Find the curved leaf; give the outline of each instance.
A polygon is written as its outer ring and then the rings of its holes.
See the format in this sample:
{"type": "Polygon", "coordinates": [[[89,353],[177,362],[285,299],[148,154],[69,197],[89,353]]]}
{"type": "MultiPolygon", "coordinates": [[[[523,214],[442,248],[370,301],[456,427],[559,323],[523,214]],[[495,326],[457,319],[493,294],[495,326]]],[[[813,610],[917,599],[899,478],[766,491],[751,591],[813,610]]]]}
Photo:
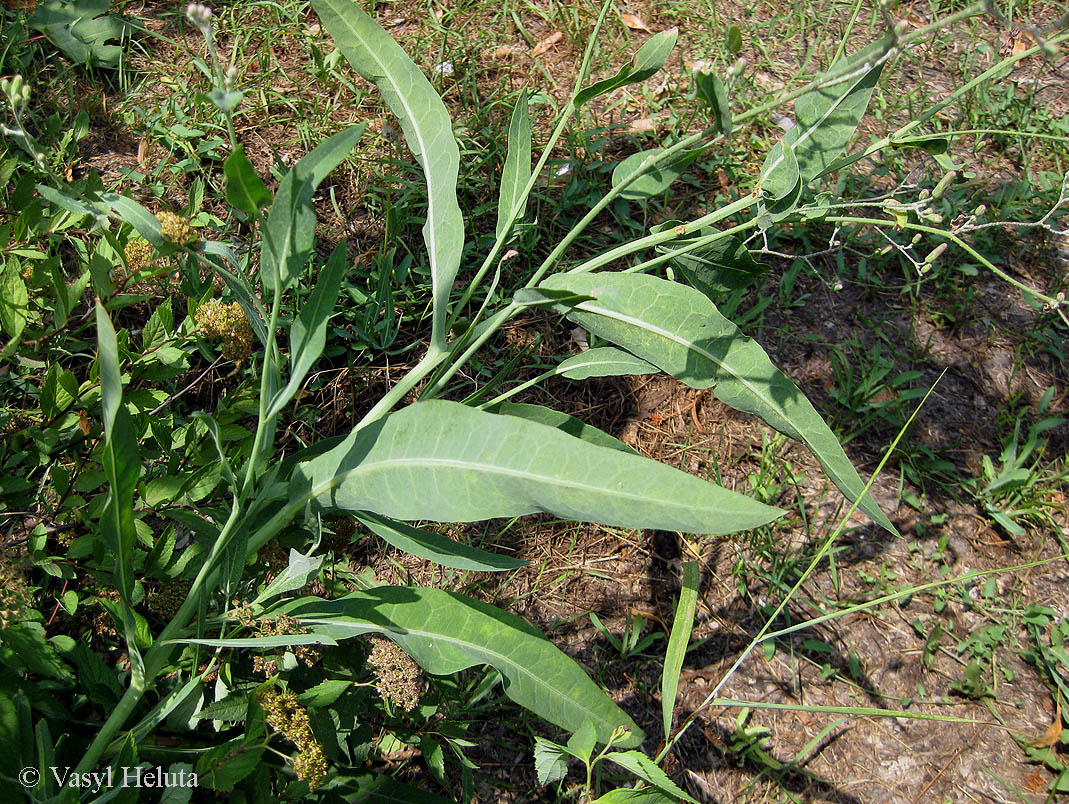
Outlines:
{"type": "Polygon", "coordinates": [[[377,85],[385,101],[400,123],[410,150],[423,169],[428,187],[428,211],[423,233],[430,259],[433,290],[433,317],[432,344],[444,349],[446,334],[446,317],[449,295],[460,264],[464,240],[463,218],[456,197],[456,186],[460,159],[449,116],[444,104],[427,79],[390,35],[353,0],[313,0],[313,7],[345,58],[363,77],[377,85]]]}
{"type": "Polygon", "coordinates": [[[618,163],[614,169],[612,176],[612,185],[616,187],[622,184],[635,174],[644,171],[642,175],[620,192],[621,197],[630,200],[642,200],[662,193],[704,152],[705,148],[698,148],[685,151],[666,162],[651,168],[646,168],[658,155],[664,152],[664,148],[655,148],[633,154],[618,163]]]}
{"type": "Polygon", "coordinates": [[[594,377],[656,374],[660,371],[657,367],[621,349],[613,347],[595,347],[566,359],[557,366],[557,373],[569,379],[579,380],[594,377]]]}
{"type": "Polygon", "coordinates": [[[676,27],[654,35],[637,50],[630,63],[621,68],[615,76],[596,82],[577,93],[574,103],[577,107],[598,96],[632,83],[643,81],[658,72],[664,65],[674,48],[678,33],[676,27]]]}
{"type": "Polygon", "coordinates": [[[525,566],[527,562],[517,559],[481,550],[454,540],[443,535],[416,528],[402,522],[397,522],[370,512],[359,512],[354,514],[355,518],[393,547],[444,566],[465,570],[480,571],[505,571],[525,566]]]}
{"type": "Polygon", "coordinates": [[[330,601],[307,598],[285,608],[285,612],[316,632],[338,639],[366,633],[380,633],[395,641],[430,674],[451,674],[478,664],[488,664],[501,672],[508,697],[546,720],[573,732],[586,721],[593,722],[599,741],[604,743],[619,725],[631,730],[631,736],[620,743],[625,748],[639,745],[644,736],[641,730],[589,677],[580,666],[524,620],[495,607],[451,592],[429,588],[383,586],[330,601]]]}
{"type": "MultiPolygon", "coordinates": [[[[852,501],[859,499],[865,486],[833,432],[805,396],[770,360],[760,345],[740,332],[702,292],[658,277],[639,274],[595,273],[555,275],[541,283],[549,289],[592,295],[595,299],[561,311],[590,332],[620,345],[692,387],[707,388],[715,386],[717,398],[739,410],[755,414],[776,429],[807,444],[841,492],[852,501]]],[[[891,533],[898,533],[870,495],[865,495],[858,507],[891,533]]]]}
{"type": "Polygon", "coordinates": [[[224,175],[226,179],[226,199],[228,203],[244,212],[251,217],[272,203],[272,197],[245,154],[243,145],[238,144],[224,163],[224,175]]]}
{"type": "Polygon", "coordinates": [[[791,144],[786,136],[777,143],[767,156],[762,168],[758,182],[763,193],[776,201],[786,198],[798,189],[800,182],[800,175],[798,162],[791,144]]]}
{"type": "Polygon", "coordinates": [[[447,401],[419,402],[353,433],[336,448],[296,467],[290,487],[292,498],[313,501],[323,507],[357,512],[368,510],[393,518],[441,521],[471,521],[543,512],[569,520],[588,521],[634,528],[651,528],[697,533],[727,533],[756,527],[780,516],[782,512],[657,462],[587,443],[550,427],[515,417],[490,414],[447,401]]]}
{"type": "Polygon", "coordinates": [[[262,235],[261,266],[261,281],[266,291],[274,291],[276,275],[282,291],[288,289],[306,267],[314,246],[316,215],[312,200],[315,190],[337,165],[347,157],[363,133],[366,125],[360,124],[344,130],[325,140],[298,161],[281,181],[262,235]]]}

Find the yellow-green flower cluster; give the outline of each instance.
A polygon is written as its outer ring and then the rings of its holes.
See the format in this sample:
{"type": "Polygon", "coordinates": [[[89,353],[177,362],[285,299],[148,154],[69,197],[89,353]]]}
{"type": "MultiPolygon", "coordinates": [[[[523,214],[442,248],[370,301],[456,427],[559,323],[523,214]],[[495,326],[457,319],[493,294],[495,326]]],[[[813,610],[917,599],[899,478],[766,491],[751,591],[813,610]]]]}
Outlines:
{"type": "Polygon", "coordinates": [[[373,669],[377,678],[375,686],[383,698],[391,701],[405,711],[411,711],[418,705],[423,689],[423,678],[421,668],[408,654],[391,640],[376,635],[368,638],[371,648],[367,661],[369,666],[373,669]]]}
{"type": "Polygon", "coordinates": [[[225,303],[213,300],[203,304],[196,310],[195,319],[202,333],[207,337],[221,339],[223,356],[240,363],[251,354],[254,338],[252,330],[245,312],[237,302],[225,303]]]}
{"type": "Polygon", "coordinates": [[[175,213],[167,211],[161,211],[155,215],[161,227],[161,234],[167,240],[181,246],[187,246],[195,244],[199,238],[199,234],[190,224],[189,220],[175,213]]]}
{"type": "Polygon", "coordinates": [[[294,771],[299,779],[308,782],[310,790],[314,790],[321,784],[327,773],[327,762],[321,745],[316,739],[312,730],[307,710],[298,703],[296,694],[289,691],[268,690],[258,697],[264,710],[267,722],[272,728],[298,747],[298,753],[294,760],[294,771]]]}
{"type": "Polygon", "coordinates": [[[12,559],[7,550],[0,550],[0,630],[4,630],[10,625],[23,619],[26,610],[31,604],[30,596],[26,586],[22,568],[18,562],[12,559]]]}

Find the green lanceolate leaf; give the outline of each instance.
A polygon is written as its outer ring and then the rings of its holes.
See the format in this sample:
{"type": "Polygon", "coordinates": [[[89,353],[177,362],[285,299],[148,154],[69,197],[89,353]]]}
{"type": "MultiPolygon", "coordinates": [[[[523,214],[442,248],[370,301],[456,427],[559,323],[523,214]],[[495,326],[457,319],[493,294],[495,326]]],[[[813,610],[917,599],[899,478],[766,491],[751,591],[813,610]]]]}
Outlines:
{"type": "Polygon", "coordinates": [[[312,201],[314,191],[330,172],[349,155],[366,127],[362,124],[347,129],[327,139],[299,160],[292,170],[283,177],[269,214],[266,227],[262,234],[261,280],[266,291],[274,291],[277,276],[282,291],[289,288],[305,268],[314,246],[316,216],[312,201]]]}
{"type": "Polygon", "coordinates": [[[595,347],[566,359],[557,366],[557,373],[569,379],[578,380],[596,377],[656,374],[660,371],[657,367],[621,349],[614,347],[595,347]]]}
{"type": "Polygon", "coordinates": [[[102,202],[112,209],[120,218],[124,222],[131,226],[146,240],[154,246],[160,246],[165,244],[159,220],[143,206],[131,198],[113,193],[102,193],[100,197],[102,202]]]}
{"type": "Polygon", "coordinates": [[[841,154],[849,142],[866,111],[883,66],[881,58],[891,46],[891,40],[885,38],[836,63],[821,79],[829,85],[801,96],[795,100],[796,124],[785,134],[784,141],[792,144],[802,182],[808,182],[823,174],[841,154]]]}
{"type": "Polygon", "coordinates": [[[587,675],[579,665],[545,638],[538,630],[514,615],[455,593],[429,588],[383,586],[330,601],[311,599],[285,607],[285,613],[296,618],[306,627],[338,639],[370,632],[382,633],[397,643],[429,673],[443,675],[457,672],[478,664],[488,664],[502,673],[505,693],[513,700],[548,721],[573,732],[589,720],[593,724],[600,742],[606,742],[615,729],[622,726],[632,732],[621,744],[625,748],[639,745],[644,733],[587,675]]]}
{"type": "Polygon", "coordinates": [[[491,412],[504,415],[514,416],[556,428],[574,437],[588,442],[594,445],[622,451],[638,455],[637,451],[611,435],[572,416],[544,406],[523,403],[501,402],[488,409],[491,412]]]}
{"type": "Polygon", "coordinates": [[[114,554],[117,583],[121,599],[122,618],[129,651],[137,673],[141,660],[135,642],[136,629],[131,601],[134,583],[133,568],[136,537],[133,513],[133,502],[141,467],[133,419],[122,403],[122,387],[116,335],[106,311],[98,300],[96,307],[96,316],[103,423],[105,432],[102,456],[103,467],[109,486],[106,502],[100,518],[100,530],[109,551],[114,554]]]}
{"type": "MultiPolygon", "coordinates": [[[[552,290],[564,290],[596,297],[561,311],[589,331],[623,347],[694,388],[715,387],[718,399],[737,409],[757,415],[774,428],[807,444],[838,488],[851,502],[861,497],[864,485],[833,432],[798,388],[773,365],[760,345],[740,332],[702,292],[658,277],[640,274],[596,273],[555,275],[541,284],[552,290]]],[[[893,534],[894,527],[868,494],[858,507],[893,534]]]]}
{"type": "Polygon", "coordinates": [[[577,107],[596,97],[632,83],[643,81],[655,74],[663,67],[675,45],[678,33],[676,27],[653,35],[646,43],[641,46],[632,59],[631,63],[621,68],[615,76],[599,81],[581,90],[576,96],[574,102],[577,107]]]}
{"type": "Polygon", "coordinates": [[[322,353],[326,340],[328,323],[337,301],[341,282],[349,266],[346,250],[346,242],[342,241],[334,250],[327,262],[320,271],[314,288],[290,328],[290,357],[291,363],[288,382],[276,395],[266,416],[275,416],[296,394],[309,371],[322,353]]]}
{"type": "Polygon", "coordinates": [[[612,174],[612,185],[617,187],[639,172],[641,175],[620,192],[620,196],[629,200],[642,200],[665,192],[674,181],[704,152],[703,148],[686,151],[655,167],[648,167],[664,149],[655,148],[634,154],[618,163],[612,174]]]}
{"type": "Polygon", "coordinates": [[[452,402],[438,400],[417,403],[353,433],[336,448],[296,467],[290,487],[295,502],[305,498],[322,507],[356,512],[368,510],[393,518],[441,521],[472,521],[542,512],[568,519],[637,528],[651,528],[698,533],[727,533],[755,527],[780,516],[782,512],[657,462],[587,443],[551,427],[511,416],[497,416],[452,402]]]}
{"type": "Polygon", "coordinates": [[[512,217],[513,210],[517,208],[515,220],[521,219],[526,209],[526,199],[524,192],[531,176],[531,127],[528,106],[528,98],[526,88],[520,94],[513,111],[509,127],[508,140],[508,151],[501,178],[496,236],[500,238],[505,235],[505,229],[512,217]]]}
{"type": "Polygon", "coordinates": [[[28,317],[29,292],[21,274],[17,263],[13,260],[8,262],[0,274],[0,324],[5,334],[13,339],[19,337],[26,328],[28,317]]]}
{"type": "Polygon", "coordinates": [[[463,570],[482,571],[505,571],[525,566],[527,562],[481,550],[456,541],[446,536],[421,529],[368,512],[358,512],[353,515],[373,532],[393,547],[441,565],[463,570]]]}
{"type": "Polygon", "coordinates": [[[423,233],[430,259],[433,290],[432,347],[445,348],[448,297],[460,263],[464,240],[463,218],[455,195],[460,156],[447,110],[431,84],[399,45],[353,0],[313,0],[313,7],[345,58],[366,79],[377,85],[385,101],[400,123],[410,150],[423,168],[428,187],[428,211],[423,233]]]}
{"type": "Polygon", "coordinates": [[[257,212],[271,204],[272,196],[246,156],[242,145],[238,145],[224,163],[224,173],[226,180],[226,201],[251,217],[255,217],[257,212]]]}
{"type": "Polygon", "coordinates": [[[680,673],[689,642],[694,620],[696,604],[699,588],[699,567],[696,561],[683,563],[683,580],[679,599],[676,608],[662,671],[661,691],[663,727],[665,736],[671,734],[680,673]]]}

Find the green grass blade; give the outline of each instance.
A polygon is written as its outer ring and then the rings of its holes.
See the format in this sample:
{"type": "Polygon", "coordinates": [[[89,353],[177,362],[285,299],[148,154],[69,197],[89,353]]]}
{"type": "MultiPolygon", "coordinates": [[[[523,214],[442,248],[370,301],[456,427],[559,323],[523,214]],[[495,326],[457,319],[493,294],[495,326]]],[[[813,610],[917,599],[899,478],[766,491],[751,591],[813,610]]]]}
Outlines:
{"type": "Polygon", "coordinates": [[[366,128],[362,124],[344,130],[324,141],[298,161],[296,165],[283,177],[271,208],[263,235],[261,257],[261,280],[266,291],[274,291],[276,276],[283,291],[291,286],[305,268],[314,248],[316,216],[312,201],[314,191],[330,172],[349,155],[366,128]]]}
{"type": "Polygon", "coordinates": [[[532,143],[527,91],[523,89],[520,94],[512,114],[508,135],[508,150],[502,174],[499,196],[498,217],[495,236],[500,239],[506,234],[505,230],[515,208],[519,208],[514,221],[521,219],[526,209],[527,199],[524,192],[531,176],[532,143]]]}
{"type": "Polygon", "coordinates": [[[337,639],[368,633],[381,633],[395,641],[429,673],[441,675],[454,673],[479,664],[489,664],[502,673],[505,693],[513,700],[548,721],[574,732],[586,721],[593,722],[599,742],[606,742],[619,725],[631,730],[631,737],[616,743],[626,748],[640,745],[644,733],[589,677],[580,666],[524,620],[490,605],[444,590],[413,587],[392,587],[384,586],[331,601],[311,600],[285,608],[285,613],[298,619],[302,625],[337,639]]]}
{"type": "Polygon", "coordinates": [[[701,291],[645,274],[595,273],[554,275],[543,282],[542,287],[592,296],[593,300],[563,310],[569,318],[595,334],[621,346],[694,388],[715,387],[718,399],[737,409],[758,415],[772,427],[803,442],[811,449],[831,479],[849,500],[862,499],[858,507],[891,533],[898,533],[870,495],[833,432],[801,391],[773,365],[760,345],[742,334],[701,291]]]}
{"type": "Polygon", "coordinates": [[[680,673],[692,630],[698,593],[699,575],[699,566],[697,561],[690,561],[683,564],[683,581],[679,599],[676,609],[662,671],[661,691],[664,734],[669,735],[671,731],[680,673]]]}
{"type": "Polygon", "coordinates": [[[296,506],[304,499],[325,508],[353,511],[371,511],[400,520],[471,521],[547,512],[564,519],[631,527],[718,534],[753,528],[777,518],[783,512],[649,459],[593,445],[551,427],[512,416],[498,416],[444,400],[417,403],[354,432],[335,449],[298,466],[289,487],[296,506]]]}
{"type": "Polygon", "coordinates": [[[353,0],[313,0],[313,7],[345,58],[366,79],[377,85],[385,101],[400,123],[409,149],[423,168],[428,188],[428,211],[423,233],[430,259],[433,290],[432,347],[445,349],[447,308],[453,282],[459,268],[464,242],[463,218],[455,196],[460,156],[449,116],[444,104],[427,79],[393,38],[353,0]]]}

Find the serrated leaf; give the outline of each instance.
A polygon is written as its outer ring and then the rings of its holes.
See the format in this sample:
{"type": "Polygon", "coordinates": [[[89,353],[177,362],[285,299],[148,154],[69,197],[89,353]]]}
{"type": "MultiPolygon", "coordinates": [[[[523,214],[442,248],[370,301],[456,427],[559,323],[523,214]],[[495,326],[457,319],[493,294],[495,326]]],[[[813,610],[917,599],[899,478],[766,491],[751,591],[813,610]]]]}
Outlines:
{"type": "Polygon", "coordinates": [[[567,773],[568,755],[562,746],[535,735],[534,759],[536,774],[539,784],[544,786],[553,784],[562,779],[567,773]]]}
{"type": "MultiPolygon", "coordinates": [[[[718,399],[737,409],[758,415],[772,427],[807,444],[838,488],[852,502],[861,496],[864,485],[836,437],[806,397],[770,360],[759,344],[742,334],[701,291],[652,276],[639,274],[591,273],[555,275],[541,283],[548,288],[595,296],[594,300],[561,310],[568,318],[595,334],[621,346],[694,388],[715,388],[718,399]]],[[[866,495],[858,507],[891,533],[898,533],[870,495],[866,495]]]]}
{"type": "Polygon", "coordinates": [[[433,303],[432,346],[445,347],[448,299],[460,264],[464,241],[464,221],[455,195],[460,157],[448,112],[433,86],[389,34],[353,0],[313,0],[313,8],[347,60],[364,78],[376,84],[402,128],[409,148],[425,172],[428,194],[427,220],[423,230],[431,266],[433,303]]]}
{"type": "Polygon", "coordinates": [[[514,209],[519,207],[514,220],[519,221],[525,213],[527,200],[523,193],[531,175],[531,127],[528,106],[527,90],[523,88],[518,98],[511,117],[508,135],[508,151],[503,169],[499,194],[498,214],[496,236],[501,238],[514,209]]]}
{"type": "Polygon", "coordinates": [[[336,166],[343,161],[356,145],[366,126],[361,124],[349,128],[325,140],[298,161],[296,165],[283,177],[272,205],[262,236],[260,277],[266,291],[274,292],[277,276],[281,290],[289,289],[305,268],[314,248],[316,215],[312,202],[314,192],[336,166]]]}
{"type": "Polygon", "coordinates": [[[572,520],[699,533],[724,533],[758,526],[780,516],[782,512],[659,463],[615,450],[594,446],[552,428],[511,416],[499,416],[441,400],[416,403],[352,434],[332,450],[297,466],[289,488],[293,499],[313,501],[321,507],[356,512],[368,510],[394,518],[457,522],[544,512],[572,520]]]}
{"type": "Polygon", "coordinates": [[[224,175],[226,179],[226,201],[244,212],[251,217],[255,217],[256,213],[270,205],[272,201],[271,195],[245,154],[243,145],[238,144],[224,163],[224,175]]]}
{"type": "Polygon", "coordinates": [[[430,674],[445,675],[486,663],[502,673],[505,693],[513,700],[552,723],[574,731],[588,721],[594,725],[598,739],[604,743],[618,726],[631,729],[631,737],[622,742],[624,747],[637,746],[642,740],[642,732],[621,709],[588,677],[581,667],[522,619],[490,605],[450,592],[432,588],[384,586],[332,600],[304,599],[284,608],[285,613],[298,619],[305,626],[339,639],[366,633],[380,633],[395,641],[430,674]]]}
{"type": "Polygon", "coordinates": [[[461,543],[442,535],[414,527],[405,523],[394,521],[370,512],[357,512],[353,516],[390,545],[411,554],[442,565],[458,569],[476,571],[504,571],[526,566],[527,562],[517,559],[492,553],[461,543]]]}
{"type": "Polygon", "coordinates": [[[621,68],[615,76],[598,81],[577,93],[574,102],[576,108],[598,96],[632,83],[643,81],[655,74],[663,67],[675,46],[678,33],[676,27],[654,35],[637,50],[630,63],[621,68]]]}

